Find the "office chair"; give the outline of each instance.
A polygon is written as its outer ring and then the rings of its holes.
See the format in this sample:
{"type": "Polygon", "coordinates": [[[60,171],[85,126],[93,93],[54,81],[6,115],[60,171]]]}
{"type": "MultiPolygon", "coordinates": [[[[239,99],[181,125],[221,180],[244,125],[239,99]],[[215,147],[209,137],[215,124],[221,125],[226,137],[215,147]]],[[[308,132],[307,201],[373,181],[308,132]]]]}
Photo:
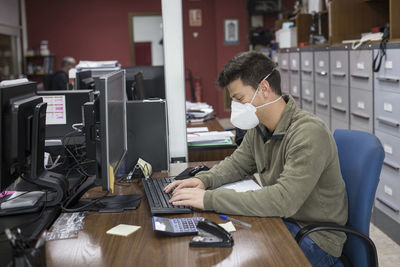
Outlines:
{"type": "Polygon", "coordinates": [[[43,77],[43,82],[42,80],[43,84],[44,90],[49,90],[53,89],[51,87],[52,81],[54,74],[44,74],[43,77]]]}
{"type": "Polygon", "coordinates": [[[316,231],[341,231],[347,233],[347,239],[344,245],[341,259],[345,266],[378,266],[378,259],[375,245],[369,237],[369,231],[371,212],[385,154],[379,139],[374,135],[364,132],[352,130],[335,130],[334,136],[337,146],[341,172],[346,185],[346,189],[348,197],[348,220],[345,226],[332,224],[310,225],[305,227],[299,231],[295,238],[299,245],[305,236],[316,231]]]}

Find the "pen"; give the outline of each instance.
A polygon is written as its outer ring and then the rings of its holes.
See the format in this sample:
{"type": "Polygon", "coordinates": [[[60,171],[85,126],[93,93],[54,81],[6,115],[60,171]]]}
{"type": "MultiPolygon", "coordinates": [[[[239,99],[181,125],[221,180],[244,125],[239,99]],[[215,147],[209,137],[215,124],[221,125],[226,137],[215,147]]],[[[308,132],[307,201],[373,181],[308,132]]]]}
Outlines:
{"type": "Polygon", "coordinates": [[[244,226],[250,228],[251,228],[251,224],[246,223],[237,219],[232,218],[225,215],[219,215],[222,219],[227,220],[228,220],[239,225],[244,226]]]}

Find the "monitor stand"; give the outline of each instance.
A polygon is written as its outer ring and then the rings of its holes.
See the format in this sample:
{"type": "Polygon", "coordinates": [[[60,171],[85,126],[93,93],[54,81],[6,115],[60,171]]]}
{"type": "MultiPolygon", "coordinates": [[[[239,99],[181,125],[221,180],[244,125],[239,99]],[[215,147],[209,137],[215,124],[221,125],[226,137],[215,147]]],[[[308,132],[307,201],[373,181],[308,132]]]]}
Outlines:
{"type": "Polygon", "coordinates": [[[132,210],[137,209],[140,203],[141,195],[136,194],[124,195],[118,195],[96,198],[81,198],[88,190],[96,185],[96,176],[94,175],[87,178],[87,179],[77,190],[69,199],[64,206],[67,210],[86,211],[111,212],[121,212],[125,210],[132,210]],[[97,202],[96,199],[100,199],[97,202]]]}

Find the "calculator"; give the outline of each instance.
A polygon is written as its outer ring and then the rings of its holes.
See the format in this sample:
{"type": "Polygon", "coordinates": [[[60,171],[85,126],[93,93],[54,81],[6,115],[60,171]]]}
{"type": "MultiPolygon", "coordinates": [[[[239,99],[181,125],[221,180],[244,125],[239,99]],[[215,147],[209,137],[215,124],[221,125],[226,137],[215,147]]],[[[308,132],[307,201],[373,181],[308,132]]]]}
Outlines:
{"type": "Polygon", "coordinates": [[[160,217],[152,216],[152,223],[154,232],[155,232],[170,236],[196,235],[198,231],[196,226],[198,222],[204,220],[204,217],[177,218],[172,218],[172,219],[160,217]]]}

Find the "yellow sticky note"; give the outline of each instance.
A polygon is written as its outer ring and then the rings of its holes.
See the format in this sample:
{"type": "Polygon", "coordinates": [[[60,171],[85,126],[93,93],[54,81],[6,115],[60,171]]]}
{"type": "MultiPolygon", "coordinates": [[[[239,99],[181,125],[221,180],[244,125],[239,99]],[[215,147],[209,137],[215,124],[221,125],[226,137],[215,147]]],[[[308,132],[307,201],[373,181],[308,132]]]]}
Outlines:
{"type": "Polygon", "coordinates": [[[127,237],[128,236],[136,231],[142,227],[138,226],[124,224],[119,224],[119,225],[112,228],[105,233],[113,235],[123,236],[127,237]]]}
{"type": "Polygon", "coordinates": [[[115,179],[114,175],[114,171],[112,166],[110,164],[109,167],[109,184],[111,192],[112,193],[114,193],[114,179],[115,179]]]}
{"type": "Polygon", "coordinates": [[[230,221],[226,223],[217,224],[223,228],[228,232],[232,232],[236,231],[236,229],[232,222],[230,221]]]}

